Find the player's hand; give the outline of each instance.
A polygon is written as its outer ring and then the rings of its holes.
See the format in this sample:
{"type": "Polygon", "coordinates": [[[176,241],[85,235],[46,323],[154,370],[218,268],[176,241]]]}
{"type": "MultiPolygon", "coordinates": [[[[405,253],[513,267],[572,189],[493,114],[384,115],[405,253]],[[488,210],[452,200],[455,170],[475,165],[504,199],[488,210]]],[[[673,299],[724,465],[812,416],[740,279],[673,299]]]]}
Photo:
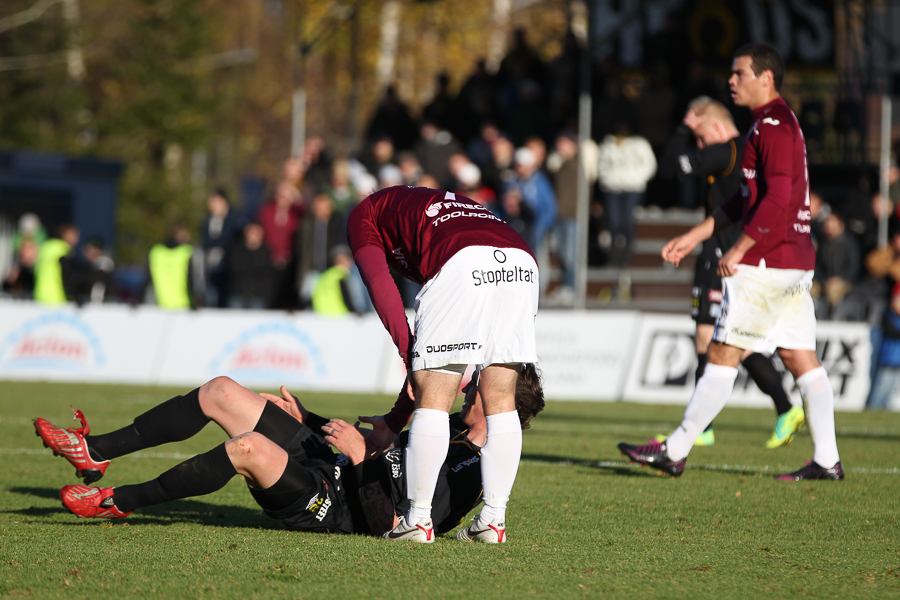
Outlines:
{"type": "Polygon", "coordinates": [[[745,251],[740,250],[735,246],[730,249],[718,262],[717,274],[721,277],[730,277],[738,272],[737,266],[744,257],[745,251]]]}
{"type": "Polygon", "coordinates": [[[322,428],[325,440],[331,444],[340,452],[349,458],[352,464],[356,465],[363,461],[366,456],[366,442],[363,436],[357,428],[340,419],[332,419],[325,425],[322,428]]]}
{"type": "Polygon", "coordinates": [[[409,370],[406,382],[406,386],[407,392],[411,400],[415,403],[415,396],[414,389],[412,381],[412,372],[409,370]]]}
{"type": "Polygon", "coordinates": [[[689,109],[684,116],[683,123],[695,133],[702,121],[702,118],[697,115],[693,109],[689,109]]]}
{"type": "Polygon", "coordinates": [[[683,258],[691,253],[699,242],[689,233],[674,238],[667,243],[661,251],[661,255],[664,261],[671,263],[677,267],[683,258]]]}
{"type": "Polygon", "coordinates": [[[371,458],[378,456],[390,447],[393,443],[397,436],[387,425],[383,416],[372,416],[368,417],[360,416],[359,421],[372,425],[372,430],[365,439],[366,451],[366,457],[371,458]]]}
{"type": "Polygon", "coordinates": [[[281,397],[266,393],[259,394],[268,401],[275,404],[302,423],[305,423],[308,412],[298,399],[288,392],[285,386],[281,386],[280,391],[281,397]]]}

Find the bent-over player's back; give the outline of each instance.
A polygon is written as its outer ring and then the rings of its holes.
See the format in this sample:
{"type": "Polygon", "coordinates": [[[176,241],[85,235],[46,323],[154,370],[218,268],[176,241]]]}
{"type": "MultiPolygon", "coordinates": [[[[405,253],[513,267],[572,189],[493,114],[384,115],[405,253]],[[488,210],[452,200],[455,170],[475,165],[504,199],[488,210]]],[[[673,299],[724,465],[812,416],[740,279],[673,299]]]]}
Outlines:
{"type": "Polygon", "coordinates": [[[418,283],[423,283],[435,275],[447,260],[460,250],[470,246],[490,246],[502,248],[518,248],[530,253],[527,244],[512,228],[482,205],[468,198],[446,191],[403,186],[395,186],[378,191],[369,196],[353,209],[348,220],[348,239],[354,255],[362,246],[371,245],[383,247],[389,265],[404,276],[418,283]]]}

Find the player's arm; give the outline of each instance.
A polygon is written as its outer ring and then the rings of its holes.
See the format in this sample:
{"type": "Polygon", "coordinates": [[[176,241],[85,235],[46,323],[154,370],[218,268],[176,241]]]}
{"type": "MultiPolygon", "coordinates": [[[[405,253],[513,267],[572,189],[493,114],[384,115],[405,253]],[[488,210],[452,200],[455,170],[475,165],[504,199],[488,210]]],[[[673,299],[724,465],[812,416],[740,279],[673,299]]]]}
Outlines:
{"type": "Polygon", "coordinates": [[[341,419],[334,419],[321,426],[325,439],[350,460],[350,466],[343,470],[349,499],[355,489],[358,497],[358,506],[369,526],[370,533],[380,535],[394,527],[396,519],[394,507],[379,481],[375,472],[367,470],[364,462],[366,455],[366,442],[361,432],[341,419]]]}
{"type": "Polygon", "coordinates": [[[729,170],[729,167],[735,168],[738,158],[737,146],[732,142],[727,142],[722,144],[714,144],[702,148],[690,149],[684,153],[681,165],[688,165],[695,176],[705,177],[711,175],[717,175],[729,170]]]}
{"type": "Polygon", "coordinates": [[[390,273],[381,236],[373,220],[371,196],[354,208],[350,213],[347,224],[347,235],[349,244],[359,271],[375,309],[384,326],[391,336],[408,369],[412,360],[410,354],[412,337],[400,293],[390,273]]]}
{"type": "Polygon", "coordinates": [[[712,215],[686,233],[669,241],[662,250],[661,255],[664,260],[673,264],[677,267],[684,258],[691,253],[698,244],[708,239],[718,232],[728,227],[734,222],[728,214],[720,209],[712,215]]]}
{"type": "Polygon", "coordinates": [[[407,368],[411,367],[411,346],[413,337],[411,333],[400,293],[390,273],[383,247],[366,244],[354,252],[354,258],[376,311],[395,344],[407,368]]]}
{"type": "Polygon", "coordinates": [[[395,509],[380,483],[378,480],[371,483],[363,485],[359,489],[359,495],[361,507],[372,534],[379,536],[395,527],[398,521],[395,509]]]}
{"type": "Polygon", "coordinates": [[[728,277],[737,273],[737,266],[750,248],[756,244],[756,241],[745,233],[737,241],[722,257],[719,261],[717,270],[717,274],[721,277],[728,277]]]}
{"type": "Polygon", "coordinates": [[[684,124],[680,124],[676,128],[669,140],[659,162],[659,177],[670,180],[676,178],[680,179],[689,174],[685,170],[680,163],[680,156],[687,154],[692,133],[689,127],[684,124]]]}
{"type": "Polygon", "coordinates": [[[367,452],[370,457],[376,456],[387,450],[394,442],[397,436],[401,432],[408,422],[415,409],[415,402],[410,392],[411,388],[408,377],[407,377],[395,403],[390,412],[382,416],[359,416],[359,421],[372,425],[372,433],[367,438],[367,452]]]}

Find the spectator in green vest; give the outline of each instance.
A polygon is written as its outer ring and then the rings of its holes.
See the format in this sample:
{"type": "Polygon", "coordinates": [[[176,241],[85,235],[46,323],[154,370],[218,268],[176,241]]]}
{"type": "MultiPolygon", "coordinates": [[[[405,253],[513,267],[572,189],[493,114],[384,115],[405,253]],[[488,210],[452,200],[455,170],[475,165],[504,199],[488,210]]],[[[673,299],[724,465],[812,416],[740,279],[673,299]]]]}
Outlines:
{"type": "Polygon", "coordinates": [[[318,277],[312,297],[312,305],[315,312],[320,315],[327,316],[343,316],[352,312],[358,313],[362,312],[354,305],[352,292],[350,288],[352,284],[350,277],[353,264],[352,254],[348,246],[341,245],[334,247],[331,253],[333,266],[326,270],[318,277]]]}
{"type": "Polygon", "coordinates": [[[59,229],[58,237],[49,239],[40,245],[39,253],[35,267],[35,280],[34,299],[41,304],[56,305],[63,304],[74,297],[75,279],[74,250],[78,243],[80,236],[80,230],[72,224],[62,224],[59,229]]]}
{"type": "Polygon", "coordinates": [[[191,308],[193,296],[193,276],[191,263],[194,250],[188,230],[177,224],[172,229],[166,242],[155,244],[149,252],[149,268],[150,278],[154,291],[157,305],[163,308],[176,310],[191,308]]]}

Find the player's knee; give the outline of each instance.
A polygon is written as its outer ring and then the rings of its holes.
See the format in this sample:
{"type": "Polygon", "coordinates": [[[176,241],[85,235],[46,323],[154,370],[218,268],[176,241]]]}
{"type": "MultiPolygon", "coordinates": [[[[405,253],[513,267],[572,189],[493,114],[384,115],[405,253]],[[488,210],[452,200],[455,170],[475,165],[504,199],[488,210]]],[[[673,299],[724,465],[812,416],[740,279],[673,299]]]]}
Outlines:
{"type": "Polygon", "coordinates": [[[234,467],[239,470],[250,468],[255,464],[265,460],[265,452],[266,438],[262,435],[256,432],[247,432],[234,437],[225,443],[226,452],[234,467]]]}
{"type": "Polygon", "coordinates": [[[813,350],[801,350],[779,349],[779,355],[783,363],[788,370],[796,378],[805,373],[813,369],[818,368],[821,364],[813,350]]]}
{"type": "Polygon", "coordinates": [[[199,397],[202,411],[209,416],[210,412],[226,404],[231,393],[242,387],[230,378],[226,376],[219,376],[209,381],[200,388],[200,393],[199,397]]]}

